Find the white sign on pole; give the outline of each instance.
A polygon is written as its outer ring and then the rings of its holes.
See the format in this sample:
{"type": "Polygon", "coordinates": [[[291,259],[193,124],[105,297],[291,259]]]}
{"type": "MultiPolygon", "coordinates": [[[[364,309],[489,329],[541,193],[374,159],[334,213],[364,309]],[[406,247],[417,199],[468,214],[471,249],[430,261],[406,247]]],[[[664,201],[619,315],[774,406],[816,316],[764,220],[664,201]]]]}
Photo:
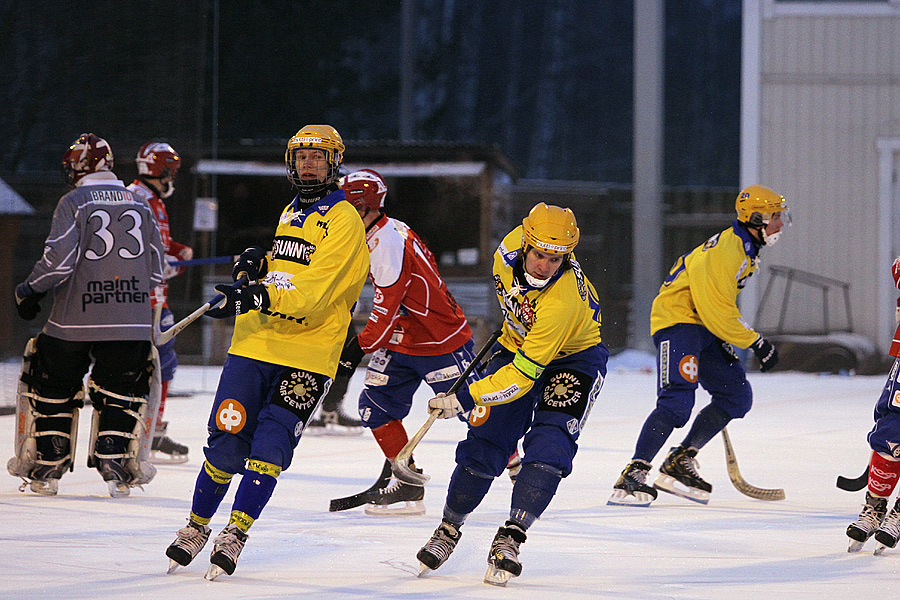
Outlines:
{"type": "Polygon", "coordinates": [[[195,201],[195,205],[193,227],[194,231],[209,232],[217,231],[218,217],[218,203],[217,198],[207,197],[198,197],[195,201]]]}

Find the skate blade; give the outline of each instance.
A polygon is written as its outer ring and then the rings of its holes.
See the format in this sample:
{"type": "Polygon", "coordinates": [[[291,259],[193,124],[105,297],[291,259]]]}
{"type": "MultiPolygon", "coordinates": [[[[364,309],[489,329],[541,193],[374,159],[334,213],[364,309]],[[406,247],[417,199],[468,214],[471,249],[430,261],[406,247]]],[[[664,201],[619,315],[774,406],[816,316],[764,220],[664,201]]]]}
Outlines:
{"type": "Polygon", "coordinates": [[[152,451],[149,458],[149,462],[152,464],[157,464],[161,465],[166,464],[182,464],[188,461],[189,459],[187,454],[168,454],[155,451],[152,451]]]}
{"type": "Polygon", "coordinates": [[[223,569],[217,565],[211,564],[208,569],[204,577],[206,580],[211,581],[215,580],[217,577],[225,573],[223,569]]]}
{"type": "Polygon", "coordinates": [[[848,553],[855,553],[861,551],[865,543],[864,541],[859,541],[851,539],[849,543],[848,549],[848,553]]]}
{"type": "Polygon", "coordinates": [[[708,504],[710,496],[708,492],[685,486],[673,477],[667,475],[661,474],[654,483],[654,488],[667,493],[693,501],[704,505],[708,504]]]}
{"type": "Polygon", "coordinates": [[[169,565],[167,570],[167,574],[171,574],[176,571],[179,567],[184,566],[172,559],[170,559],[169,565]]]}
{"type": "Polygon", "coordinates": [[[887,547],[887,546],[879,542],[876,546],[873,554],[876,556],[881,556],[884,551],[887,547]]]}
{"type": "Polygon", "coordinates": [[[418,572],[417,577],[422,577],[428,574],[433,570],[420,561],[419,564],[419,568],[418,572]]]}
{"type": "Polygon", "coordinates": [[[51,496],[57,495],[59,479],[49,479],[47,480],[37,480],[31,481],[29,485],[32,492],[36,493],[40,495],[51,496]]]}
{"type": "Polygon", "coordinates": [[[484,578],[484,583],[496,586],[504,587],[513,575],[509,572],[498,568],[493,565],[489,565],[484,578]]]}
{"type": "Polygon", "coordinates": [[[638,491],[631,495],[625,490],[616,489],[612,494],[607,501],[607,505],[647,507],[656,499],[648,493],[638,491]]]}
{"type": "Polygon", "coordinates": [[[109,494],[113,498],[117,498],[126,497],[130,495],[130,487],[126,484],[120,481],[109,480],[111,481],[107,481],[109,494]]]}
{"type": "Polygon", "coordinates": [[[417,501],[405,501],[402,503],[396,503],[389,505],[366,504],[365,513],[374,516],[409,516],[424,515],[426,510],[423,501],[419,500],[417,501]]]}

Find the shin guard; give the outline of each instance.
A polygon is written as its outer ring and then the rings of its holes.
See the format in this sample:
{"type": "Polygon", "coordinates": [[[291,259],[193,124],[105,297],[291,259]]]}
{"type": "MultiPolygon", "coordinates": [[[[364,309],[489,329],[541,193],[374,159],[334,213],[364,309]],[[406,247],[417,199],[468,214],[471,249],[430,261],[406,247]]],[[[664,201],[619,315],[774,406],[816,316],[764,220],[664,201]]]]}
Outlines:
{"type": "Polygon", "coordinates": [[[22,373],[17,388],[15,454],[8,462],[7,467],[10,474],[23,479],[22,492],[28,484],[34,492],[52,496],[57,492],[58,482],[64,472],[73,468],[77,434],[79,409],[83,407],[84,393],[82,389],[69,398],[49,398],[41,396],[31,384],[31,359],[34,353],[34,339],[27,343],[24,356],[22,373]]]}

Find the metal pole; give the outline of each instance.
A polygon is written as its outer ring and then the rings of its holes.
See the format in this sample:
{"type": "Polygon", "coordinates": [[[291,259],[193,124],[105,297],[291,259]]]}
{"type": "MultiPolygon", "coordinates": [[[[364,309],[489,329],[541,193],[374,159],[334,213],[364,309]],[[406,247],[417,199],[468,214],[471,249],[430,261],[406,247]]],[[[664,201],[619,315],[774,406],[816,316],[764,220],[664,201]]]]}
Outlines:
{"type": "Polygon", "coordinates": [[[633,291],[629,323],[628,347],[653,351],[653,345],[649,333],[649,319],[652,302],[659,288],[662,276],[663,221],[662,214],[664,85],[664,0],[634,0],[634,145],[633,168],[634,173],[633,230],[633,291]]]}

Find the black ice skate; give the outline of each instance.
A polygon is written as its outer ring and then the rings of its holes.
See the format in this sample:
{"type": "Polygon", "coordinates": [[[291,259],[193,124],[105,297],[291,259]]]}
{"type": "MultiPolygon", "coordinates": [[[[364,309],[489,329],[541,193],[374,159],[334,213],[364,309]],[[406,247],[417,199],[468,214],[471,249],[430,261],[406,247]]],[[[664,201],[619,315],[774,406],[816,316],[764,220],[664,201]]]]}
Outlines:
{"type": "Polygon", "coordinates": [[[214,548],[209,560],[211,564],[205,576],[207,580],[212,581],[224,572],[230,576],[234,573],[237,561],[249,535],[233,524],[229,524],[214,540],[214,548]]]}
{"type": "Polygon", "coordinates": [[[646,484],[651,467],[650,463],[640,460],[632,460],[624,469],[614,486],[614,491],[607,501],[607,505],[641,506],[642,507],[649,506],[652,501],[656,499],[658,494],[657,490],[646,484]]]}
{"type": "Polygon", "coordinates": [[[443,519],[440,524],[426,544],[420,549],[416,556],[420,563],[419,576],[438,568],[447,560],[454,550],[461,537],[461,533],[457,526],[443,519]]]}
{"type": "Polygon", "coordinates": [[[363,427],[361,421],[351,416],[344,414],[340,409],[331,411],[322,409],[319,413],[318,416],[309,423],[305,432],[314,435],[354,436],[363,434],[363,427]]]}
{"type": "Polygon", "coordinates": [[[696,460],[697,449],[679,446],[672,449],[660,469],[661,473],[654,482],[654,487],[662,491],[703,504],[708,504],[712,486],[701,478],[697,470],[698,466],[696,460]]]}
{"type": "Polygon", "coordinates": [[[509,579],[520,575],[522,566],[518,559],[519,547],[526,539],[525,531],[515,525],[500,527],[492,542],[487,561],[488,568],[483,582],[493,585],[505,586],[509,579]]]}
{"type": "Polygon", "coordinates": [[[29,471],[20,468],[20,462],[16,457],[12,457],[8,462],[8,470],[11,475],[21,478],[24,483],[20,486],[19,491],[24,491],[26,487],[30,487],[31,491],[41,495],[52,496],[57,495],[59,480],[65,470],[62,465],[52,465],[40,464],[34,467],[29,471]]]}
{"type": "Polygon", "coordinates": [[[164,422],[157,426],[151,444],[150,462],[154,464],[180,464],[186,462],[188,459],[189,448],[185,445],[178,443],[167,436],[168,422],[164,422]]]}
{"type": "Polygon", "coordinates": [[[900,538],[900,498],[899,496],[894,506],[881,523],[874,536],[878,543],[874,553],[879,556],[886,548],[895,548],[900,538]]]}
{"type": "Polygon", "coordinates": [[[369,502],[365,508],[366,514],[378,516],[417,515],[425,514],[425,507],[423,502],[424,494],[424,486],[410,484],[395,479],[387,487],[376,490],[371,493],[369,502]]]}
{"type": "Polygon", "coordinates": [[[848,552],[856,552],[860,551],[865,543],[879,528],[885,517],[887,510],[887,498],[874,496],[867,491],[866,496],[866,501],[856,521],[848,526],[846,533],[850,540],[848,552]]]}
{"type": "Polygon", "coordinates": [[[188,525],[177,531],[176,540],[166,549],[166,556],[171,560],[167,573],[172,573],[180,566],[186,566],[198,555],[209,539],[211,532],[209,527],[188,519],[188,525]]]}

